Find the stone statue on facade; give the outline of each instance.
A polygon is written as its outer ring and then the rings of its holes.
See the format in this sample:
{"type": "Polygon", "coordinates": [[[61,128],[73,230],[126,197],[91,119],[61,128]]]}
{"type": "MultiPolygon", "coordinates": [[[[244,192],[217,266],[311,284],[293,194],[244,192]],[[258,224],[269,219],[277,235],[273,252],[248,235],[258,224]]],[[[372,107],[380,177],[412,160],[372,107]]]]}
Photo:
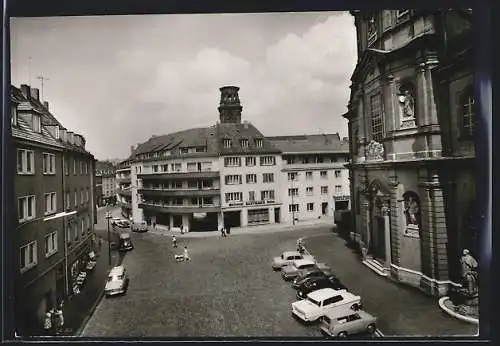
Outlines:
{"type": "Polygon", "coordinates": [[[402,114],[403,118],[413,118],[415,115],[415,108],[414,99],[410,92],[411,91],[406,88],[402,90],[402,92],[399,97],[400,107],[401,105],[402,114]]]}
{"type": "Polygon", "coordinates": [[[478,277],[477,272],[478,264],[474,257],[470,253],[468,249],[464,249],[463,254],[460,261],[462,268],[462,275],[463,285],[466,290],[468,294],[472,296],[478,292],[478,277]]]}
{"type": "Polygon", "coordinates": [[[384,150],[384,148],[382,144],[374,140],[371,140],[369,144],[367,145],[366,150],[366,156],[368,160],[383,160],[384,150]]]}

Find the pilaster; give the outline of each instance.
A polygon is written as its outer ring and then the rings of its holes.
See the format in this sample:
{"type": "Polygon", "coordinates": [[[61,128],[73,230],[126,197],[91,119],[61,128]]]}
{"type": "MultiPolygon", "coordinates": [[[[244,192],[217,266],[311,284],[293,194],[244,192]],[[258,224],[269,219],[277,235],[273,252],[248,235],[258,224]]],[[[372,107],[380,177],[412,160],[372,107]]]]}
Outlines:
{"type": "Polygon", "coordinates": [[[400,213],[399,208],[403,200],[402,195],[399,191],[399,184],[398,177],[395,175],[388,177],[388,179],[390,190],[390,219],[391,241],[391,263],[400,266],[401,265],[400,256],[400,249],[401,239],[402,235],[400,231],[401,227],[400,213]]]}

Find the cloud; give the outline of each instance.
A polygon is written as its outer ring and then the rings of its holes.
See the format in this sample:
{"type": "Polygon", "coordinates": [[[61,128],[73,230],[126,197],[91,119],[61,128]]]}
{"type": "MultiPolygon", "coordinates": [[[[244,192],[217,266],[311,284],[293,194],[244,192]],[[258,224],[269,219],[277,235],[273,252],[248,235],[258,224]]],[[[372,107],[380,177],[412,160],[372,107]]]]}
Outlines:
{"type": "MultiPolygon", "coordinates": [[[[65,99],[58,108],[69,114],[76,114],[80,120],[71,120],[70,124],[78,126],[86,137],[89,148],[99,158],[128,156],[129,146],[146,140],[153,134],[159,135],[188,128],[213,124],[218,120],[219,86],[236,85],[240,87],[240,98],[244,107],[243,118],[255,124],[264,134],[271,135],[328,132],[337,132],[347,136],[347,124],[341,116],[345,111],[349,95],[349,79],[356,62],[356,37],[352,17],[346,13],[325,17],[322,13],[320,22],[314,22],[306,29],[283,31],[280,37],[276,34],[287,21],[282,18],[272,31],[267,16],[244,17],[245,29],[241,29],[244,37],[249,37],[251,32],[260,37],[248,40],[246,47],[236,41],[237,33],[220,34],[225,30],[223,24],[210,34],[213,27],[193,17],[187,20],[177,17],[172,20],[181,23],[182,32],[176,40],[172,31],[164,28],[165,19],[154,17],[149,26],[143,24],[135,30],[115,18],[113,23],[122,31],[127,27],[127,33],[117,37],[110,47],[104,37],[93,45],[106,48],[106,53],[93,52],[93,63],[107,62],[94,69],[90,65],[83,69],[84,73],[71,79],[87,85],[86,95],[87,103],[83,106],[78,105],[80,91],[66,90],[60,93],[65,99]],[[197,21],[201,24],[196,29],[202,31],[194,36],[204,37],[203,41],[196,41],[187,30],[195,30],[191,25],[197,21]],[[108,135],[104,138],[102,129],[108,129],[108,135]],[[98,127],[89,118],[98,121],[98,127]],[[111,137],[113,145],[108,145],[111,137]]],[[[69,62],[75,58],[68,50],[64,57],[69,62]]],[[[220,16],[220,23],[237,19],[220,16]]],[[[86,40],[82,33],[78,41],[79,45],[86,40]]],[[[303,19],[286,14],[292,20],[303,19]]]]}

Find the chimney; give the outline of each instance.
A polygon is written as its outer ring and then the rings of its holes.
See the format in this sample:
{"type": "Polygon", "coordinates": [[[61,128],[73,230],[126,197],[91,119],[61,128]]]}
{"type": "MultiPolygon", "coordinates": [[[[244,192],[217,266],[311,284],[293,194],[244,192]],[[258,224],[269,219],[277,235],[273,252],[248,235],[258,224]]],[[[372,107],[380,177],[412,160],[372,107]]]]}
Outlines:
{"type": "Polygon", "coordinates": [[[31,97],[37,100],[39,100],[39,89],[37,88],[31,88],[31,97]]]}
{"type": "Polygon", "coordinates": [[[86,149],[85,148],[86,144],[86,139],[84,137],[80,135],[81,139],[81,144],[82,148],[86,149]]]}
{"type": "Polygon", "coordinates": [[[49,105],[48,101],[44,101],[43,104],[47,111],[49,110],[49,105]]]}
{"type": "Polygon", "coordinates": [[[31,95],[30,92],[30,86],[25,84],[22,84],[21,87],[21,91],[24,97],[28,99],[29,99],[31,95]]]}

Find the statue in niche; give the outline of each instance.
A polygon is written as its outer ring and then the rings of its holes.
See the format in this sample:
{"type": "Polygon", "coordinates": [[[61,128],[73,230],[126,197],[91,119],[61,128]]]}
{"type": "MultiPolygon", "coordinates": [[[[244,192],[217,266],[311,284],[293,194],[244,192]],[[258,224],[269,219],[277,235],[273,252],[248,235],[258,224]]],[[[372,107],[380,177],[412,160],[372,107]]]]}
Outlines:
{"type": "Polygon", "coordinates": [[[368,23],[368,37],[370,38],[376,35],[376,30],[377,32],[376,25],[375,17],[371,16],[368,23]]]}
{"type": "Polygon", "coordinates": [[[412,88],[411,89],[408,85],[406,86],[402,86],[400,90],[399,100],[401,112],[403,118],[413,118],[415,115],[415,103],[413,95],[412,88]]]}
{"type": "Polygon", "coordinates": [[[462,268],[462,273],[463,285],[469,295],[475,295],[478,291],[478,276],[477,274],[478,264],[474,257],[470,253],[468,249],[464,249],[463,254],[460,261],[462,268]]]}
{"type": "Polygon", "coordinates": [[[406,226],[412,225],[418,227],[420,230],[420,207],[418,197],[415,193],[407,193],[403,195],[404,199],[404,211],[406,219],[406,226]]]}
{"type": "Polygon", "coordinates": [[[371,140],[366,149],[366,156],[368,160],[383,160],[384,150],[383,144],[379,143],[375,140],[371,140]]]}

